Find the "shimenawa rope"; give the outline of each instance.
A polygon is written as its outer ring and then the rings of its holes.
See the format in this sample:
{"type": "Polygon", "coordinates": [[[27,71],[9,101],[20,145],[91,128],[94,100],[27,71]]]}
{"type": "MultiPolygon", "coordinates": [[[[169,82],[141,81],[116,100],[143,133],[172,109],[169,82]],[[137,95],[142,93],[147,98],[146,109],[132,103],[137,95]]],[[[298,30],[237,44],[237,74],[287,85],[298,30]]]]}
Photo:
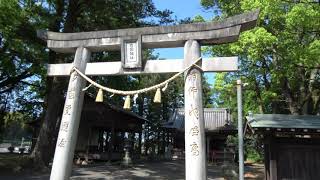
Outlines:
{"type": "MultiPolygon", "coordinates": [[[[84,74],[79,70],[75,67],[73,67],[71,72],[76,71],[79,75],[90,83],[90,84],[88,87],[92,85],[98,88],[111,93],[113,94],[126,95],[133,95],[143,93],[157,89],[163,87],[168,86],[166,85],[175,79],[180,75],[191,68],[191,67],[195,66],[201,69],[202,68],[195,64],[203,58],[200,57],[192,64],[187,67],[182,71],[178,73],[177,73],[168,79],[158,84],[154,85],[153,86],[137,90],[127,91],[119,90],[111,88],[106,87],[99,84],[94,81],[90,78],[84,74]]],[[[87,89],[86,87],[85,90],[87,89]]]]}

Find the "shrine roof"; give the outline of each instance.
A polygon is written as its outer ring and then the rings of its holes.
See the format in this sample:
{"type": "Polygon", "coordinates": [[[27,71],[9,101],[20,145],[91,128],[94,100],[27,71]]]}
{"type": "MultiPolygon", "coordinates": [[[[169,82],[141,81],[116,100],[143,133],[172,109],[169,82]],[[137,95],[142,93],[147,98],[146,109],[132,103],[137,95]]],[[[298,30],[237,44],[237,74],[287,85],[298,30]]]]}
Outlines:
{"type": "Polygon", "coordinates": [[[320,116],[306,115],[295,115],[275,114],[255,114],[252,116],[247,116],[246,118],[248,121],[248,125],[252,127],[253,128],[285,128],[306,129],[320,129],[320,116]]]}
{"type": "MultiPolygon", "coordinates": [[[[237,128],[231,124],[231,115],[228,108],[204,108],[204,113],[205,131],[210,132],[217,132],[223,130],[236,130],[237,128]]],[[[176,129],[180,131],[184,131],[185,119],[185,113],[184,108],[180,108],[175,110],[173,114],[170,118],[168,122],[167,122],[162,126],[165,128],[169,128],[176,129]]]]}
{"type": "Polygon", "coordinates": [[[141,130],[143,124],[148,121],[148,120],[140,116],[135,113],[116,106],[111,104],[107,102],[95,102],[95,98],[90,94],[86,93],[84,99],[84,105],[82,111],[81,117],[81,121],[88,122],[90,126],[95,127],[108,128],[115,127],[116,130],[125,130],[129,132],[133,131],[137,131],[141,130]]]}

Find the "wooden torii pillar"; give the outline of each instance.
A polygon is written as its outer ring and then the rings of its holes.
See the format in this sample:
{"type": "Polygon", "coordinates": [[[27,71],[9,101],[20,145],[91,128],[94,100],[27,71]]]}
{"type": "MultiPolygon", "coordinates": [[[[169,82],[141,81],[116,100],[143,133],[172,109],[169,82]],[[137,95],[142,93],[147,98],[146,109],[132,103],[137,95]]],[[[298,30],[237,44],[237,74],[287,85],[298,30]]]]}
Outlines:
{"type": "MultiPolygon", "coordinates": [[[[82,90],[85,86],[85,81],[74,72],[70,74],[73,67],[77,67],[82,72],[90,76],[122,75],[181,72],[186,67],[195,62],[195,60],[201,56],[200,45],[215,45],[234,42],[238,39],[240,32],[253,28],[255,26],[259,11],[254,11],[228,18],[222,21],[202,23],[187,24],[171,26],[150,27],[112,30],[90,32],[72,33],[60,33],[45,31],[38,31],[38,37],[47,41],[47,46],[52,50],[61,53],[75,53],[74,63],[64,64],[48,64],[48,76],[70,76],[69,84],[54,157],[50,180],[62,180],[69,179],[72,169],[72,165],[77,137],[81,111],[83,103],[83,94],[82,90]],[[141,60],[141,48],[155,48],[184,47],[184,60],[147,60],[144,65],[141,60]],[[110,62],[88,63],[92,52],[120,50],[122,51],[121,62],[110,62]]],[[[185,136],[186,180],[203,180],[207,178],[206,169],[205,135],[204,128],[202,96],[202,86],[201,84],[202,72],[224,72],[237,71],[237,57],[216,57],[208,60],[204,59],[197,65],[201,68],[194,67],[185,73],[185,136]]]]}

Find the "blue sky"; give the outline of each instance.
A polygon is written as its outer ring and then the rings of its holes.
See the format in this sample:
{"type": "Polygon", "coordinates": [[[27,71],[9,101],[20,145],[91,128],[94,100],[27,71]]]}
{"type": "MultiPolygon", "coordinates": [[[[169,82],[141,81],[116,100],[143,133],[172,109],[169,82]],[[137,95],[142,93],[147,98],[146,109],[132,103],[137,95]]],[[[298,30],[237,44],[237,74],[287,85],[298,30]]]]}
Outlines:
{"type": "MultiPolygon", "coordinates": [[[[205,10],[201,7],[200,2],[200,0],[153,0],[153,3],[154,1],[156,7],[160,10],[168,9],[172,11],[173,11],[173,17],[177,16],[177,19],[184,19],[189,17],[192,18],[198,15],[201,15],[205,20],[209,20],[212,19],[213,15],[214,15],[212,11],[205,10]]],[[[183,59],[183,48],[164,48],[160,49],[156,49],[154,53],[158,53],[160,58],[173,59],[183,59]]],[[[204,73],[207,78],[210,85],[214,84],[213,83],[213,73],[204,73]]]]}
{"type": "Polygon", "coordinates": [[[173,15],[178,17],[179,19],[183,19],[189,17],[195,17],[196,15],[200,15],[206,19],[207,20],[211,19],[213,15],[213,12],[211,11],[205,10],[201,7],[200,2],[200,0],[153,0],[154,3],[156,7],[160,10],[168,9],[174,12],[174,14],[173,15]]]}

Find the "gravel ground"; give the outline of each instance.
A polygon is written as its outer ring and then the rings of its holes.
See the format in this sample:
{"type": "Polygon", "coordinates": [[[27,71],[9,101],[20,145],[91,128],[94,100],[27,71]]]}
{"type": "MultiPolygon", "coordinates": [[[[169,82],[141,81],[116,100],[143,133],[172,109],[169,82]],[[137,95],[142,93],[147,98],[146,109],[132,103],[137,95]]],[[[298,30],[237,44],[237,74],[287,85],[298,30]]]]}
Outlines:
{"type": "MultiPolygon", "coordinates": [[[[133,166],[129,168],[123,168],[118,165],[114,165],[103,163],[97,163],[93,165],[78,167],[73,167],[72,177],[69,179],[76,180],[84,180],[88,179],[93,180],[151,180],[159,180],[184,179],[185,174],[184,167],[184,161],[162,161],[160,162],[150,162],[138,163],[133,166]]],[[[45,174],[37,175],[30,175],[30,173],[25,174],[16,174],[0,175],[0,179],[7,180],[45,180],[49,179],[49,173],[45,174]]],[[[222,166],[208,165],[208,180],[223,180],[226,179],[222,177],[222,166]]],[[[253,165],[248,168],[246,166],[246,170],[256,171],[253,165]]],[[[256,177],[253,179],[261,179],[256,177]]]]}

